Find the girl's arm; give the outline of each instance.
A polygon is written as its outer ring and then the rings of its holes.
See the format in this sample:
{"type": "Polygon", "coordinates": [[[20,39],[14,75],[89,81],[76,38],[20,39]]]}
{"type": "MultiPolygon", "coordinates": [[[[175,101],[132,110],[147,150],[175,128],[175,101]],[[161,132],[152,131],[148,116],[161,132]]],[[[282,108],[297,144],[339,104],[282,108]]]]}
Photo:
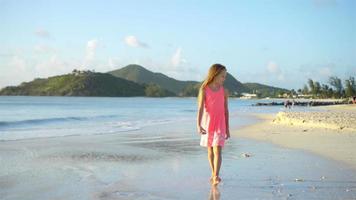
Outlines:
{"type": "Polygon", "coordinates": [[[202,134],[206,134],[206,131],[202,128],[201,123],[203,112],[204,107],[204,103],[205,95],[204,90],[202,90],[200,95],[201,95],[201,98],[199,99],[198,106],[197,123],[197,125],[198,133],[202,134]]]}
{"type": "Polygon", "coordinates": [[[224,103],[225,111],[225,115],[226,131],[226,138],[227,140],[230,136],[229,125],[229,118],[228,103],[228,99],[229,93],[227,89],[225,89],[225,99],[224,103]]]}

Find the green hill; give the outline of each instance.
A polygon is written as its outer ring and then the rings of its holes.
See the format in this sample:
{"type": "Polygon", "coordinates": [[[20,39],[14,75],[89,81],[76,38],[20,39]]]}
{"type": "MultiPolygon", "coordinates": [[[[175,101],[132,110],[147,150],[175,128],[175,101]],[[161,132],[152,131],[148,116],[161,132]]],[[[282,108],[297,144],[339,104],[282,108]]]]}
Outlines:
{"type": "MultiPolygon", "coordinates": [[[[169,77],[161,73],[155,73],[150,71],[139,65],[129,65],[124,68],[112,71],[108,73],[96,73],[88,71],[79,71],[75,70],[71,73],[42,79],[38,78],[30,82],[25,82],[17,86],[12,86],[6,87],[0,90],[0,95],[20,95],[43,96],[147,96],[151,97],[180,96],[197,96],[201,83],[196,81],[180,81],[169,77]]],[[[247,83],[243,84],[237,80],[230,74],[228,73],[224,84],[225,88],[229,90],[231,96],[239,96],[242,92],[253,93],[257,93],[259,97],[274,97],[281,93],[289,92],[288,90],[256,83],[247,83]]]]}
{"type": "Polygon", "coordinates": [[[30,82],[25,82],[18,86],[12,86],[4,88],[0,91],[0,95],[20,95],[43,96],[145,96],[145,87],[136,83],[128,81],[124,79],[118,78],[106,73],[80,72],[51,77],[44,79],[36,79],[30,82]]]}
{"type": "Polygon", "coordinates": [[[150,71],[139,65],[134,65],[132,64],[120,69],[108,72],[109,73],[117,77],[132,81],[137,83],[144,84],[155,84],[160,86],[160,87],[173,92],[178,95],[179,95],[184,87],[189,84],[194,84],[199,82],[193,81],[180,81],[167,76],[161,73],[157,73],[150,71]]]}
{"type": "Polygon", "coordinates": [[[244,92],[248,92],[251,90],[248,88],[236,79],[229,73],[228,72],[225,80],[224,87],[228,89],[231,95],[236,95],[240,94],[244,92]]]}
{"type": "Polygon", "coordinates": [[[262,84],[256,83],[244,83],[244,87],[245,86],[250,89],[250,93],[253,93],[258,94],[259,97],[276,97],[281,93],[286,93],[290,92],[289,90],[281,88],[270,86],[262,84]]]}
{"type": "MultiPolygon", "coordinates": [[[[227,73],[227,75],[226,79],[224,83],[224,87],[228,90],[231,96],[240,96],[238,95],[244,92],[250,92],[250,89],[245,86],[240,82],[234,78],[231,74],[227,73]]],[[[181,92],[182,96],[197,96],[201,84],[200,82],[198,83],[194,83],[186,85],[181,92]]]]}
{"type": "MultiPolygon", "coordinates": [[[[129,65],[125,67],[117,70],[107,72],[115,76],[139,83],[151,84],[153,83],[158,85],[163,88],[173,92],[180,96],[196,96],[198,90],[201,83],[196,81],[180,81],[167,76],[161,73],[155,73],[150,71],[139,65],[129,65]]],[[[230,74],[228,72],[225,82],[225,86],[230,92],[233,95],[244,92],[249,92],[250,90],[237,80],[230,74]]]]}

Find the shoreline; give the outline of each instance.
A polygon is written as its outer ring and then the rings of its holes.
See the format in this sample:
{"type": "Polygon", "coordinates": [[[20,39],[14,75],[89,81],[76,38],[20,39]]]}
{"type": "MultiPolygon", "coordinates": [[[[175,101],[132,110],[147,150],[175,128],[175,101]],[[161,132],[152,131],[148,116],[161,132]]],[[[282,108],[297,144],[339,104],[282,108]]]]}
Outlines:
{"type": "MultiPolygon", "coordinates": [[[[317,117],[320,117],[320,113],[315,114],[306,112],[298,113],[289,112],[293,114],[287,114],[287,117],[282,117],[280,116],[286,113],[270,114],[256,114],[255,116],[263,121],[252,125],[233,130],[231,135],[234,137],[242,137],[262,141],[269,142],[284,147],[288,148],[305,150],[312,153],[334,160],[344,163],[354,169],[356,169],[356,151],[354,147],[356,143],[356,135],[354,127],[342,129],[337,129],[331,124],[315,122],[317,117]],[[304,123],[295,123],[294,126],[291,122],[300,121],[300,117],[304,118],[308,116],[315,121],[304,123]]],[[[332,119],[334,113],[336,118],[340,117],[340,113],[349,112],[356,114],[356,106],[352,105],[337,105],[324,107],[328,112],[324,112],[332,119]]],[[[338,120],[336,123],[340,123],[338,120]]]]}

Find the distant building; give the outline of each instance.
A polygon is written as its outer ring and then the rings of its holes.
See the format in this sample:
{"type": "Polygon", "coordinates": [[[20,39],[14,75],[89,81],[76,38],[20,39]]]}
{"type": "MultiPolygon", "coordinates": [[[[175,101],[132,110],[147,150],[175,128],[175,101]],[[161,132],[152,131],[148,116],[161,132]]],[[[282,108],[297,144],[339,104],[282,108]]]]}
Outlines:
{"type": "Polygon", "coordinates": [[[312,98],[313,96],[314,95],[306,94],[298,94],[297,98],[312,98]]]}
{"type": "Polygon", "coordinates": [[[244,93],[240,94],[243,96],[240,98],[246,99],[257,98],[257,94],[244,93]]]}
{"type": "Polygon", "coordinates": [[[76,77],[77,76],[85,74],[92,74],[96,71],[93,70],[93,71],[88,70],[84,71],[86,70],[79,71],[81,70],[74,69],[72,72],[72,75],[73,73],[76,77]]]}

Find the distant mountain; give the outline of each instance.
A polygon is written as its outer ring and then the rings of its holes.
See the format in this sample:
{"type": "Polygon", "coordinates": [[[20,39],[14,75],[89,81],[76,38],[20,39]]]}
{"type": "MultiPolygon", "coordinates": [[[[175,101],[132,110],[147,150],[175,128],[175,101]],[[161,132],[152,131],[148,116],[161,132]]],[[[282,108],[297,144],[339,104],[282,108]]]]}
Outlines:
{"type": "MultiPolygon", "coordinates": [[[[143,83],[148,84],[153,83],[158,85],[163,88],[171,91],[178,95],[183,96],[196,96],[197,91],[201,82],[193,81],[180,81],[173,78],[167,76],[161,73],[157,73],[150,71],[143,67],[139,65],[129,65],[125,67],[117,70],[107,72],[115,76],[139,83],[143,83]]],[[[250,90],[237,80],[230,74],[228,72],[225,82],[225,87],[229,90],[231,94],[235,94],[245,92],[249,92],[250,90]]]]}
{"type": "Polygon", "coordinates": [[[227,88],[228,89],[230,93],[235,95],[240,94],[244,92],[249,92],[250,90],[250,89],[236,79],[229,73],[228,72],[224,83],[225,88],[227,88]]]}
{"type": "Polygon", "coordinates": [[[108,72],[109,73],[117,77],[132,81],[137,83],[144,84],[156,84],[160,86],[160,87],[173,92],[178,95],[186,85],[190,84],[199,83],[195,81],[180,81],[173,78],[167,76],[161,73],[157,73],[150,71],[143,67],[139,65],[136,65],[132,64],[120,69],[108,72]]]}
{"type": "Polygon", "coordinates": [[[259,97],[276,97],[281,93],[288,93],[289,91],[289,90],[281,88],[270,86],[262,84],[256,83],[244,83],[243,85],[250,89],[250,93],[253,93],[258,94],[259,97]]]}
{"type": "MultiPolygon", "coordinates": [[[[227,73],[227,75],[224,84],[224,88],[228,90],[231,96],[240,96],[238,95],[244,92],[250,92],[250,89],[245,86],[240,82],[234,78],[231,74],[227,73]]],[[[184,87],[181,93],[183,97],[184,96],[197,96],[201,85],[201,81],[197,83],[189,84],[184,87]]]]}
{"type": "Polygon", "coordinates": [[[82,72],[77,71],[74,73],[51,77],[44,79],[36,79],[30,82],[25,82],[18,86],[14,87],[15,86],[6,87],[0,91],[0,95],[19,95],[42,96],[145,96],[145,87],[136,83],[124,79],[118,78],[106,73],[82,72]]]}
{"type": "MultiPolygon", "coordinates": [[[[123,68],[106,73],[97,73],[89,71],[81,71],[75,70],[71,73],[42,79],[38,78],[30,82],[25,82],[17,86],[12,86],[6,87],[0,90],[0,95],[22,95],[45,96],[147,96],[152,97],[179,96],[197,96],[201,83],[196,81],[183,81],[177,80],[160,73],[155,73],[150,71],[139,65],[129,65],[123,68]]],[[[288,92],[288,90],[256,83],[247,83],[243,84],[237,80],[228,72],[224,85],[229,91],[231,96],[239,96],[242,92],[253,93],[257,93],[259,97],[271,97],[278,96],[278,94],[288,92]]]]}

